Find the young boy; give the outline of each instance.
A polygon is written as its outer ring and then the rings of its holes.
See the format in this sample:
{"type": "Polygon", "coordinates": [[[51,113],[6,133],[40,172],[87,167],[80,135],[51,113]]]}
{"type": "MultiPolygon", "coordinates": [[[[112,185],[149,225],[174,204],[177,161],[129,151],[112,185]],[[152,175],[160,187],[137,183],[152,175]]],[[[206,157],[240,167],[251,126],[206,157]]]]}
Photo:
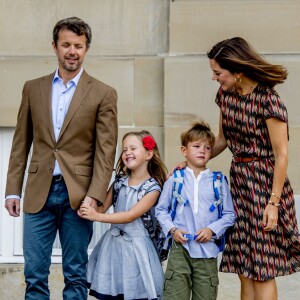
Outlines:
{"type": "Polygon", "coordinates": [[[208,125],[204,122],[198,122],[181,135],[181,152],[186,158],[186,167],[184,171],[183,184],[181,195],[186,202],[184,207],[178,202],[174,221],[169,213],[172,200],[173,184],[173,175],[165,182],[156,210],[156,216],[161,225],[165,235],[171,234],[174,242],[171,247],[165,277],[163,300],[175,299],[212,300],[217,298],[217,290],[219,282],[218,277],[217,258],[219,249],[214,240],[219,238],[228,228],[234,224],[235,216],[231,196],[226,180],[222,182],[223,205],[222,218],[218,218],[218,207],[213,212],[209,209],[216,199],[213,187],[213,173],[205,166],[210,158],[215,138],[208,125]]]}

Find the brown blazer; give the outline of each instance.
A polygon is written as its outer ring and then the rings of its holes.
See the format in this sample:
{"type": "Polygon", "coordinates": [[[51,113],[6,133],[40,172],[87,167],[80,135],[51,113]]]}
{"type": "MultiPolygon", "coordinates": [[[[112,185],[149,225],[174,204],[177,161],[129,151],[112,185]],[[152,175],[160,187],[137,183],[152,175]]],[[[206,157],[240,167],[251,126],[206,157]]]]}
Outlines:
{"type": "Polygon", "coordinates": [[[51,184],[55,160],[58,162],[66,183],[72,208],[77,210],[86,195],[104,201],[109,182],[112,174],[117,140],[117,95],[114,89],[90,76],[83,71],[66,116],[58,140],[55,142],[51,111],[51,99],[52,81],[54,73],[47,76],[26,82],[23,89],[22,100],[19,111],[12,147],[8,171],[6,189],[6,195],[21,195],[22,187],[29,154],[32,145],[32,155],[28,168],[28,176],[25,190],[23,211],[27,213],[34,213],[40,211],[45,204],[51,184]]]}

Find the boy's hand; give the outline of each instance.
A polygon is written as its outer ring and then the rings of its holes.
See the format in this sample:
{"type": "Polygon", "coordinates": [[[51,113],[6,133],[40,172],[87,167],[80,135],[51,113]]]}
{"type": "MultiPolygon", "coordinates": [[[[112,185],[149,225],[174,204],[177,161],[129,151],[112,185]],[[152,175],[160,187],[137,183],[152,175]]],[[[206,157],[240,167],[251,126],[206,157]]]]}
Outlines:
{"type": "Polygon", "coordinates": [[[183,233],[186,234],[188,233],[185,230],[178,228],[174,233],[172,237],[173,237],[174,240],[178,243],[183,244],[187,242],[189,240],[182,235],[183,233]]]}
{"type": "Polygon", "coordinates": [[[89,204],[83,203],[82,203],[79,210],[77,212],[80,217],[86,219],[93,221],[95,220],[98,214],[96,210],[91,206],[89,204]]]}
{"type": "Polygon", "coordinates": [[[205,243],[211,240],[212,238],[213,233],[211,229],[207,228],[205,228],[198,230],[195,234],[199,236],[194,240],[197,242],[205,243]]]}

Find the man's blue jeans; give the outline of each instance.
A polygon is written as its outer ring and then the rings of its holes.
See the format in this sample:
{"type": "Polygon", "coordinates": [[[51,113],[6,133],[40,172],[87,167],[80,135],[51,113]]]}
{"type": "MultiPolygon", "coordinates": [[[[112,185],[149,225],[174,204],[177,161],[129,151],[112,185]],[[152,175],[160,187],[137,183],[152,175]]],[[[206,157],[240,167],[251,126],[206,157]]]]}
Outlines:
{"type": "Polygon", "coordinates": [[[67,188],[63,179],[56,182],[53,179],[46,204],[40,212],[36,213],[24,213],[24,257],[25,261],[24,272],[26,284],[25,300],[50,300],[50,294],[48,284],[48,278],[53,244],[58,230],[62,251],[62,262],[65,286],[63,292],[63,300],[83,300],[87,299],[86,277],[86,267],[88,259],[87,249],[93,233],[93,223],[87,220],[81,219],[77,214],[70,206],[67,188]]]}

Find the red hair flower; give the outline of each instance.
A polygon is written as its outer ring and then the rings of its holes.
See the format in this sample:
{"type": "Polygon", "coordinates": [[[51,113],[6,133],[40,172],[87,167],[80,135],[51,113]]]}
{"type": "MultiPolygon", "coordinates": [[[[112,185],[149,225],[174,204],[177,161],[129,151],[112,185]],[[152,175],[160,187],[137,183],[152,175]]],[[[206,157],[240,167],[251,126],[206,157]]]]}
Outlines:
{"type": "Polygon", "coordinates": [[[154,149],[156,145],[156,143],[153,137],[149,135],[148,135],[144,137],[143,136],[142,140],[144,148],[148,150],[149,151],[154,149]]]}

